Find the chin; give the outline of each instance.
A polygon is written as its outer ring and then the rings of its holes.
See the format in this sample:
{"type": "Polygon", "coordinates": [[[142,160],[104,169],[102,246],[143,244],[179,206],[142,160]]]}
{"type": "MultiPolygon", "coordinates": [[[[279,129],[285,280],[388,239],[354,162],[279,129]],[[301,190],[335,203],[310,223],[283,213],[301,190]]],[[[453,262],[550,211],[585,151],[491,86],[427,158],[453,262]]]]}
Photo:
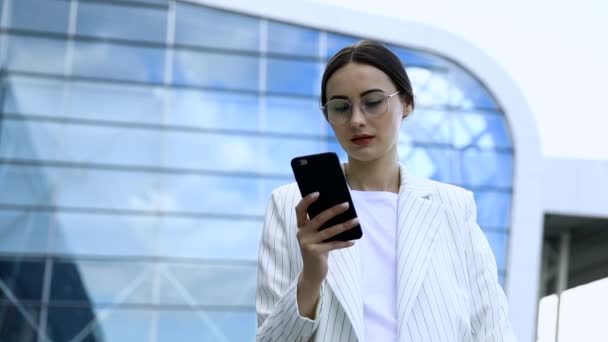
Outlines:
{"type": "Polygon", "coordinates": [[[377,151],[365,149],[361,149],[363,150],[348,150],[346,151],[350,159],[351,158],[357,160],[357,161],[366,162],[372,161],[380,158],[381,156],[377,151]]]}

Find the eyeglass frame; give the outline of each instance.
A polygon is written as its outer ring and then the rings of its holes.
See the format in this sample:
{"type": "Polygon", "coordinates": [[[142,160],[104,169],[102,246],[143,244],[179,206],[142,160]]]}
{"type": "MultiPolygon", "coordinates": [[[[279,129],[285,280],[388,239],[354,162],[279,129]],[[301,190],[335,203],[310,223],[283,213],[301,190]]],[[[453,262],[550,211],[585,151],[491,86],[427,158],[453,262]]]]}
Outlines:
{"type": "MultiPolygon", "coordinates": [[[[319,107],[321,110],[328,121],[328,122],[332,123],[333,122],[329,121],[329,116],[326,112],[325,109],[330,101],[335,100],[341,100],[347,102],[349,105],[349,114],[352,118],[352,113],[353,103],[346,99],[331,99],[326,101],[325,105],[319,107]]],[[[385,114],[389,111],[390,105],[390,98],[400,93],[402,91],[398,91],[394,93],[389,95],[385,95],[383,101],[387,102],[385,111],[379,114],[375,115],[371,115],[370,117],[379,117],[385,114]]],[[[359,100],[359,108],[363,114],[369,116],[370,114],[365,111],[362,107],[359,100]]],[[[346,120],[342,123],[333,123],[334,124],[341,125],[345,124],[349,121],[346,120]]]]}

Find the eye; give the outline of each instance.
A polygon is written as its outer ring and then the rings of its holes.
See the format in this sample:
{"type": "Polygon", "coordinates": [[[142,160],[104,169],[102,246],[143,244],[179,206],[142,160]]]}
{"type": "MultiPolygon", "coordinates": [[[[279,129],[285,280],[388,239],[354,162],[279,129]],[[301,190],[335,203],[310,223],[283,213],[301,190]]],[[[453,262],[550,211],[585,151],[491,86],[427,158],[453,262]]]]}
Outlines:
{"type": "Polygon", "coordinates": [[[380,106],[382,102],[382,100],[369,100],[364,102],[365,107],[370,108],[370,109],[373,108],[380,106]]]}

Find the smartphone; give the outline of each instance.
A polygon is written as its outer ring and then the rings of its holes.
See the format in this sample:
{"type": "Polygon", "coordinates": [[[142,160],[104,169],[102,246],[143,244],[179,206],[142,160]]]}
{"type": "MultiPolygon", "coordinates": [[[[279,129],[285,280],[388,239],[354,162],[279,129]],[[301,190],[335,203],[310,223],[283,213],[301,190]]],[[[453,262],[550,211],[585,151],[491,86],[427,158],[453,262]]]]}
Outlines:
{"type": "MultiPolygon", "coordinates": [[[[304,197],[314,192],[319,192],[319,196],[317,200],[310,205],[308,209],[308,214],[311,219],[325,210],[342,203],[348,202],[349,206],[348,210],[332,218],[322,225],[319,230],[322,230],[357,217],[356,212],[344,174],[339,159],[336,154],[332,152],[297,157],[291,160],[291,166],[302,197],[304,197]]],[[[324,241],[334,241],[338,240],[345,241],[362,238],[362,230],[360,225],[356,226],[335,236],[324,241]]]]}

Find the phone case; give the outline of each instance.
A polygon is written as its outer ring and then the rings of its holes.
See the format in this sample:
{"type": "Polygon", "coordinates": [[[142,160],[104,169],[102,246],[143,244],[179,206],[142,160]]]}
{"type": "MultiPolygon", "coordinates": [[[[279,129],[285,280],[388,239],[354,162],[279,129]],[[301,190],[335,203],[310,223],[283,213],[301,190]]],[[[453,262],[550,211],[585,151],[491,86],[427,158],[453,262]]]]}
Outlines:
{"type": "MultiPolygon", "coordinates": [[[[314,192],[319,192],[319,198],[308,207],[308,214],[311,219],[325,210],[344,202],[349,202],[349,209],[346,211],[334,217],[321,226],[321,230],[357,217],[356,211],[351,197],[344,173],[340,164],[339,159],[335,153],[330,152],[298,157],[292,159],[291,164],[294,175],[302,196],[303,197],[314,192]]],[[[346,241],[362,238],[362,230],[360,224],[325,241],[341,240],[346,241]]]]}

